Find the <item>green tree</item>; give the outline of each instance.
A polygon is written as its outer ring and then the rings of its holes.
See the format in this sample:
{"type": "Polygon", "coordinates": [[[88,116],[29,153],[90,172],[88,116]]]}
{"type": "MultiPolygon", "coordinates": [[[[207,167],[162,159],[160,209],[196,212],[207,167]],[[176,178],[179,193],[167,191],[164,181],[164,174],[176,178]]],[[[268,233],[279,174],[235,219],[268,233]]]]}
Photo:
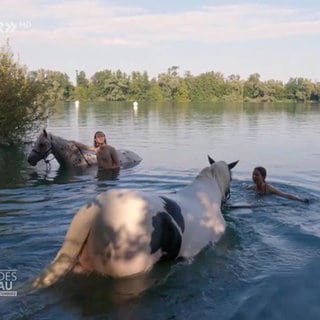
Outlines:
{"type": "Polygon", "coordinates": [[[249,75],[249,79],[245,81],[244,86],[244,98],[254,99],[259,100],[257,101],[266,99],[267,92],[267,88],[264,82],[260,81],[260,74],[256,73],[249,75]]]}
{"type": "Polygon", "coordinates": [[[311,100],[312,95],[315,91],[316,93],[316,88],[314,84],[309,80],[301,77],[297,78],[290,78],[288,82],[285,86],[285,90],[287,95],[289,99],[294,99],[298,101],[304,101],[311,100]]]}
{"type": "Polygon", "coordinates": [[[86,77],[86,75],[84,71],[80,71],[79,73],[77,69],[76,71],[76,85],[84,88],[87,88],[89,84],[89,80],[86,77]]]}
{"type": "Polygon", "coordinates": [[[147,92],[146,98],[149,102],[150,101],[162,102],[164,99],[161,89],[156,79],[152,79],[150,82],[150,87],[147,92]]]}
{"type": "Polygon", "coordinates": [[[316,82],[314,85],[314,90],[311,96],[311,100],[320,102],[320,82],[316,82]]]}
{"type": "Polygon", "coordinates": [[[285,92],[283,83],[280,81],[273,80],[269,80],[264,82],[264,100],[267,101],[281,100],[285,99],[285,92]]]}
{"type": "Polygon", "coordinates": [[[92,81],[92,90],[96,96],[108,101],[122,101],[126,100],[128,96],[129,86],[129,77],[124,73],[119,70],[115,72],[109,70],[106,70],[95,73],[91,79],[92,81]]]}
{"type": "Polygon", "coordinates": [[[49,114],[50,106],[55,102],[53,97],[50,99],[48,95],[48,84],[43,80],[28,76],[27,70],[25,66],[21,66],[18,62],[15,62],[9,44],[0,49],[0,143],[11,144],[17,143],[26,139],[28,135],[34,130],[39,128],[47,118],[49,114]]]}
{"type": "Polygon", "coordinates": [[[129,88],[128,92],[129,96],[128,98],[131,100],[137,100],[139,101],[146,100],[147,96],[147,93],[150,87],[150,83],[148,79],[148,75],[145,71],[142,75],[140,72],[136,72],[136,71],[131,73],[131,76],[129,80],[129,88]]]}
{"type": "Polygon", "coordinates": [[[88,100],[90,95],[89,90],[89,81],[86,77],[86,75],[84,71],[80,71],[76,70],[76,86],[74,89],[73,94],[73,98],[76,99],[84,100],[88,100]]]}
{"type": "Polygon", "coordinates": [[[243,99],[243,87],[244,85],[242,80],[241,80],[239,75],[237,75],[231,74],[227,79],[225,85],[225,94],[224,99],[230,101],[242,101],[243,99]]]}
{"type": "Polygon", "coordinates": [[[162,73],[158,75],[158,82],[160,89],[161,87],[162,94],[165,100],[168,100],[173,101],[178,88],[179,83],[180,79],[178,75],[178,66],[172,66],[172,67],[168,69],[167,73],[162,73]]]}
{"type": "Polygon", "coordinates": [[[211,72],[201,73],[199,76],[194,77],[188,74],[185,80],[188,88],[191,100],[196,101],[214,101],[222,98],[226,93],[226,85],[222,74],[218,72],[219,73],[211,72]]]}
{"type": "Polygon", "coordinates": [[[74,89],[73,85],[71,83],[67,74],[56,71],[40,69],[36,71],[30,71],[28,74],[29,78],[45,83],[46,83],[47,87],[47,93],[50,99],[60,101],[68,100],[71,96],[74,89]]]}
{"type": "Polygon", "coordinates": [[[122,101],[126,100],[127,95],[129,87],[129,79],[127,75],[119,70],[116,70],[118,71],[112,73],[111,77],[108,82],[107,80],[106,87],[106,99],[110,101],[122,101]]]}
{"type": "Polygon", "coordinates": [[[174,100],[178,102],[186,102],[190,101],[189,93],[187,85],[184,79],[179,79],[179,83],[178,84],[177,89],[174,95],[174,100]]]}
{"type": "Polygon", "coordinates": [[[91,84],[92,84],[95,97],[104,99],[105,100],[107,95],[109,83],[110,83],[112,76],[112,71],[110,70],[102,70],[104,71],[99,71],[94,74],[91,79],[91,84]]]}

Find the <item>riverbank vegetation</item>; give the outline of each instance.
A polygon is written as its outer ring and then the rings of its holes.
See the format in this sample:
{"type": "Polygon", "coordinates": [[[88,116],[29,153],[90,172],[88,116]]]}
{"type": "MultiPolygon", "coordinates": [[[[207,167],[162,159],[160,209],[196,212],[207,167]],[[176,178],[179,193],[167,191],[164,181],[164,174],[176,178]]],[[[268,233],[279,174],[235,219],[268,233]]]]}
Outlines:
{"type": "Polygon", "coordinates": [[[320,82],[313,82],[310,80],[302,77],[292,78],[286,83],[276,80],[261,81],[258,73],[252,74],[245,80],[241,79],[239,75],[231,75],[226,77],[222,73],[211,71],[195,76],[188,72],[181,76],[179,74],[179,66],[173,66],[168,69],[167,72],[159,74],[157,78],[150,79],[146,71],[142,72],[134,71],[129,75],[119,70],[115,71],[107,70],[97,72],[88,80],[84,71],[77,72],[76,82],[76,86],[73,88],[66,78],[61,85],[65,94],[64,98],[80,100],[125,101],[174,101],[178,102],[195,101],[207,102],[222,101],[239,101],[262,102],[293,101],[305,102],[309,101],[320,102],[320,82]]]}
{"type": "Polygon", "coordinates": [[[21,65],[15,61],[8,44],[0,50],[0,145],[7,145],[24,140],[26,135],[31,132],[47,119],[50,113],[50,106],[55,103],[57,97],[53,97],[55,90],[51,90],[51,86],[45,81],[44,77],[41,78],[38,72],[36,78],[32,73],[28,73],[26,67],[21,65]]]}
{"type": "Polygon", "coordinates": [[[44,122],[50,114],[50,107],[57,101],[79,100],[96,101],[146,101],[163,102],[167,101],[176,102],[212,102],[219,101],[242,102],[246,101],[255,102],[275,102],[279,101],[320,102],[320,82],[314,82],[303,77],[292,78],[286,83],[276,80],[261,81],[259,73],[252,74],[245,80],[236,75],[225,76],[220,72],[210,71],[196,75],[186,72],[183,76],[179,74],[179,66],[171,66],[166,72],[160,73],[156,78],[150,78],[147,72],[134,71],[129,75],[119,70],[115,71],[109,70],[96,71],[89,79],[83,71],[76,71],[76,85],[72,84],[67,74],[57,71],[41,69],[34,71],[28,71],[26,66],[21,65],[18,60],[16,62],[8,44],[0,49],[0,143],[9,143],[20,140],[44,122]]]}

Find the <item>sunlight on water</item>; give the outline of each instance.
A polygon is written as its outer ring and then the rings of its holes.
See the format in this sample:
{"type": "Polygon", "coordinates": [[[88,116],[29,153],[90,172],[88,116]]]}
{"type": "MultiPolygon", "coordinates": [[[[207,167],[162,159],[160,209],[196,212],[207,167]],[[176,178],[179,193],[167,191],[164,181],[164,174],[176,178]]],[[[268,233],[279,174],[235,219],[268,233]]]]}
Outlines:
{"type": "Polygon", "coordinates": [[[16,298],[0,296],[0,319],[81,319],[150,319],[151,315],[156,319],[319,319],[320,312],[317,300],[320,282],[320,214],[319,209],[320,189],[319,156],[320,108],[301,105],[268,106],[264,105],[227,106],[223,105],[156,105],[139,103],[139,109],[134,113],[131,104],[81,104],[78,110],[67,104],[57,106],[57,111],[48,124],[48,132],[91,145],[94,132],[100,129],[107,134],[108,142],[118,148],[133,150],[144,159],[134,168],[122,170],[114,179],[99,174],[95,168],[75,171],[62,170],[54,159],[49,170],[43,161],[33,168],[27,164],[26,157],[32,146],[26,146],[27,150],[0,148],[0,234],[1,246],[0,269],[16,268],[19,286],[32,279],[52,260],[60,247],[73,216],[78,209],[98,194],[112,188],[138,189],[159,194],[175,192],[190,183],[203,167],[208,166],[207,153],[217,160],[240,161],[234,170],[229,203],[222,209],[227,225],[227,232],[216,246],[207,246],[196,258],[176,264],[163,264],[148,274],[140,277],[118,281],[96,276],[77,276],[66,279],[52,288],[28,294],[21,290],[16,298]],[[310,205],[272,196],[259,196],[245,189],[251,182],[251,171],[258,164],[268,168],[268,180],[278,188],[310,199],[310,205]]]}

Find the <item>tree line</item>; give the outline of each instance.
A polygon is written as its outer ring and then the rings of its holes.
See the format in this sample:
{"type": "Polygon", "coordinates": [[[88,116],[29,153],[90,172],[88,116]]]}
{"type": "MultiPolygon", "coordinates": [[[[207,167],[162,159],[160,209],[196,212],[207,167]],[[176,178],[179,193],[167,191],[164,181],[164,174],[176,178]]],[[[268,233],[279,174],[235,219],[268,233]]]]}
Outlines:
{"type": "Polygon", "coordinates": [[[67,75],[60,72],[39,70],[32,73],[34,77],[44,78],[42,74],[46,73],[46,80],[61,100],[74,100],[129,101],[156,101],[160,102],[167,101],[183,102],[198,101],[204,102],[225,101],[242,101],[271,102],[291,100],[304,102],[309,101],[320,102],[320,82],[314,82],[303,77],[292,78],[286,83],[276,80],[261,81],[259,73],[252,74],[245,80],[241,79],[239,75],[232,75],[225,77],[222,73],[211,71],[195,76],[188,72],[180,76],[178,66],[172,66],[165,72],[160,74],[155,78],[150,79],[147,72],[134,71],[129,75],[119,70],[115,71],[109,70],[98,71],[88,80],[84,71],[76,72],[76,86],[72,85],[67,75]]]}
{"type": "Polygon", "coordinates": [[[28,71],[26,67],[15,60],[8,43],[0,49],[0,144],[20,141],[28,133],[39,127],[49,117],[51,108],[57,101],[80,100],[103,101],[152,101],[161,102],[165,101],[180,102],[196,101],[201,102],[228,101],[246,101],[269,102],[291,100],[304,102],[309,101],[320,102],[320,82],[314,82],[303,77],[292,78],[286,83],[275,80],[261,81],[258,73],[252,74],[245,80],[241,79],[239,75],[232,75],[225,77],[222,73],[211,71],[195,76],[187,71],[183,76],[179,75],[179,66],[173,66],[168,68],[167,72],[161,73],[156,77],[150,79],[147,72],[134,71],[129,75],[121,71],[104,70],[96,72],[89,80],[84,71],[76,71],[76,85],[72,84],[67,74],[62,72],[42,69],[34,71],[28,71]]]}

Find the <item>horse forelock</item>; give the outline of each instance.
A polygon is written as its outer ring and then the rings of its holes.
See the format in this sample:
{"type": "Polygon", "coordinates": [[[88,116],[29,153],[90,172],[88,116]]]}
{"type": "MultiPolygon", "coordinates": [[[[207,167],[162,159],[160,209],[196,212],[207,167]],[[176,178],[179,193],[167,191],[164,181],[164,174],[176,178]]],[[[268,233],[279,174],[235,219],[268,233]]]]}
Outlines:
{"type": "Polygon", "coordinates": [[[224,194],[229,190],[229,187],[231,179],[231,172],[229,168],[227,163],[223,162],[218,162],[215,169],[216,175],[220,189],[224,194]]]}
{"type": "Polygon", "coordinates": [[[41,132],[34,144],[34,148],[38,148],[40,149],[46,147],[50,142],[51,134],[47,133],[47,135],[46,136],[44,132],[41,132]]]}

